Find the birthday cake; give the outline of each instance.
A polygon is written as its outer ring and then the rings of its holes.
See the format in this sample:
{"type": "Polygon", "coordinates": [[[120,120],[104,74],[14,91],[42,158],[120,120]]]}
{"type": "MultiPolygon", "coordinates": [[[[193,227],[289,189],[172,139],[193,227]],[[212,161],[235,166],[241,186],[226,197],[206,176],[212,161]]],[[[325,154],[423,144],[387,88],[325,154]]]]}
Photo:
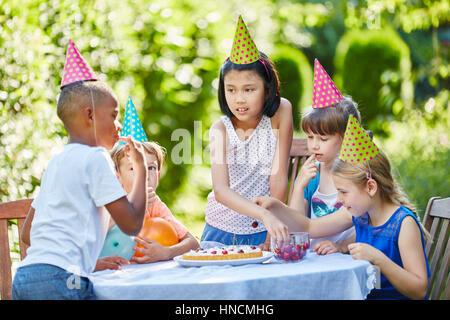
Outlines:
{"type": "Polygon", "coordinates": [[[244,245],[237,245],[233,246],[215,247],[206,249],[200,248],[191,251],[187,253],[182,255],[182,260],[225,260],[242,259],[246,259],[262,257],[263,254],[260,248],[254,246],[244,245]]]}

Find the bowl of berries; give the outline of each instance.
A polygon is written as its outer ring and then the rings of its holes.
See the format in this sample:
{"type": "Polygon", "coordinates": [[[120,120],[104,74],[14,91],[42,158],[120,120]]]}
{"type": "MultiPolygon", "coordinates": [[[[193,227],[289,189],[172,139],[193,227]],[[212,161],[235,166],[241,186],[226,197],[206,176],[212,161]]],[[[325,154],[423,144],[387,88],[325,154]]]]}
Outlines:
{"type": "Polygon", "coordinates": [[[308,249],[310,245],[309,233],[305,232],[294,232],[290,234],[289,242],[283,242],[277,243],[271,239],[271,250],[276,258],[278,260],[287,262],[292,261],[297,261],[301,260],[305,256],[308,249]]]}

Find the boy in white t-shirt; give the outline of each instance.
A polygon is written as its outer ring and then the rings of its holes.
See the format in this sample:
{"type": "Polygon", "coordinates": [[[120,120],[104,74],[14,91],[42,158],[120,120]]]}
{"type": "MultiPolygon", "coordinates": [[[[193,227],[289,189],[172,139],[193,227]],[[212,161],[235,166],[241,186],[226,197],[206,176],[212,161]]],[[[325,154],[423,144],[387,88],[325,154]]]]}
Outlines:
{"type": "Polygon", "coordinates": [[[64,125],[69,136],[69,142],[61,153],[52,158],[42,178],[40,193],[33,202],[25,222],[24,236],[31,243],[26,257],[19,266],[13,282],[12,293],[14,299],[95,299],[92,284],[87,277],[94,269],[105,238],[111,215],[116,223],[123,232],[132,235],[139,234],[145,214],[147,199],[147,173],[144,152],[141,144],[129,138],[120,139],[127,143],[127,151],[137,172],[132,191],[127,195],[116,176],[113,163],[106,149],[111,149],[119,139],[118,132],[121,126],[117,120],[119,108],[115,94],[107,85],[99,81],[78,81],[64,86],[59,97],[57,112],[64,125]]]}

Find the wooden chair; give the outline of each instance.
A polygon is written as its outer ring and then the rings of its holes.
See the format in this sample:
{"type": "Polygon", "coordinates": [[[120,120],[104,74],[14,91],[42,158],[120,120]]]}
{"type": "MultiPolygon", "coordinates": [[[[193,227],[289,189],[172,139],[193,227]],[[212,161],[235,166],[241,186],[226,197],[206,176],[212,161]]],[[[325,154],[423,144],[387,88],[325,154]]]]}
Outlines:
{"type": "Polygon", "coordinates": [[[11,270],[11,261],[8,234],[8,220],[17,219],[18,223],[19,239],[20,255],[22,260],[26,255],[26,250],[28,246],[22,241],[21,230],[28,212],[31,205],[32,199],[27,199],[23,200],[19,200],[4,203],[0,203],[0,286],[1,300],[10,300],[11,298],[12,275],[11,270]]]}
{"type": "Polygon", "coordinates": [[[300,138],[293,139],[290,151],[289,168],[288,176],[289,180],[289,187],[287,204],[291,198],[292,192],[293,192],[294,182],[296,178],[300,167],[310,155],[308,151],[307,144],[307,139],[300,138]]]}
{"type": "Polygon", "coordinates": [[[428,285],[427,294],[431,300],[450,300],[450,278],[449,274],[450,256],[450,240],[449,236],[450,210],[450,198],[443,199],[439,197],[433,197],[428,202],[422,223],[431,236],[431,240],[426,242],[425,251],[429,261],[431,274],[428,285]]]}

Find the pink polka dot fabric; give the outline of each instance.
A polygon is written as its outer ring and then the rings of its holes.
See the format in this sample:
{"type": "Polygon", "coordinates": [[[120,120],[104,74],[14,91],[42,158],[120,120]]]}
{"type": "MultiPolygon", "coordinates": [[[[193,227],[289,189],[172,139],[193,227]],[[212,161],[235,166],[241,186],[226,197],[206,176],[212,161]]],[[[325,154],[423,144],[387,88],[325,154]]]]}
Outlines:
{"type": "Polygon", "coordinates": [[[89,80],[98,80],[98,79],[94,72],[87,62],[82,56],[78,49],[76,48],[74,43],[70,40],[69,40],[64,69],[64,73],[62,79],[61,88],[67,85],[78,81],[89,80]]]}
{"type": "Polygon", "coordinates": [[[322,108],[329,107],[339,102],[343,99],[342,95],[335,85],[332,80],[317,59],[315,59],[314,66],[314,84],[313,103],[312,108],[322,108]]]}
{"type": "Polygon", "coordinates": [[[367,133],[361,126],[357,120],[353,115],[350,115],[348,121],[347,126],[342,145],[339,158],[343,161],[349,163],[361,163],[366,162],[374,158],[380,151],[367,133]]]}
{"type": "Polygon", "coordinates": [[[260,59],[260,54],[246,26],[241,16],[239,17],[238,23],[234,39],[232,49],[230,56],[231,61],[236,64],[247,64],[252,63],[260,59]]]}

